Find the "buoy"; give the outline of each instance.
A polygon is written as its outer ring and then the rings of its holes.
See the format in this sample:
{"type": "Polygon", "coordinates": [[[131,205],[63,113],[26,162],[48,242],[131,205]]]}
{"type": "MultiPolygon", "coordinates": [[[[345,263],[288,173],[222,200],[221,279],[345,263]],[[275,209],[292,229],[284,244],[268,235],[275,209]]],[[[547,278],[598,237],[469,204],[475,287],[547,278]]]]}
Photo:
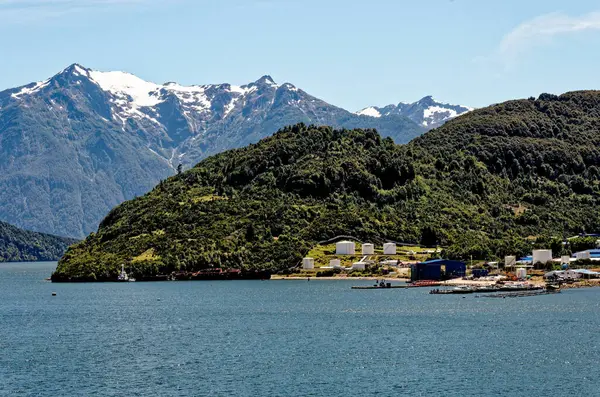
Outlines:
{"type": "Polygon", "coordinates": [[[52,296],[56,296],[58,294],[56,292],[52,292],[52,296]]]}

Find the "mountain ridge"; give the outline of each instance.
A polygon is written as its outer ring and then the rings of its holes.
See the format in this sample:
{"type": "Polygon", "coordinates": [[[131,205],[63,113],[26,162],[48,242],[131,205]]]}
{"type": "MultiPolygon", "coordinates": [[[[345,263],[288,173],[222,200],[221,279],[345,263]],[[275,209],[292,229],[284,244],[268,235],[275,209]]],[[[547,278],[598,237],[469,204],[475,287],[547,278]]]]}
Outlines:
{"type": "Polygon", "coordinates": [[[456,105],[440,102],[436,100],[430,94],[413,103],[409,103],[401,102],[396,105],[388,105],[383,107],[371,106],[359,111],[355,114],[368,116],[376,118],[395,114],[404,116],[427,129],[437,128],[446,122],[461,115],[474,110],[474,108],[461,105],[456,105]]]}
{"type": "Polygon", "coordinates": [[[9,160],[0,165],[0,219],[27,229],[55,234],[82,237],[95,230],[101,220],[111,208],[123,201],[146,193],[161,180],[174,174],[181,163],[186,169],[208,156],[230,149],[254,143],[287,125],[303,122],[309,124],[330,125],[340,128],[377,128],[383,135],[392,137],[396,142],[407,142],[426,130],[407,117],[397,114],[374,118],[357,115],[312,96],[290,83],[277,84],[267,75],[241,86],[224,83],[186,86],[170,82],[161,85],[145,81],[132,74],[124,72],[101,72],[73,64],[50,78],[0,92],[0,157],[9,160]]]}
{"type": "Polygon", "coordinates": [[[0,221],[0,262],[48,261],[57,261],[66,251],[69,245],[76,243],[76,240],[52,235],[28,231],[0,221]]]}
{"type": "Polygon", "coordinates": [[[102,222],[98,231],[66,252],[53,277],[58,280],[86,279],[109,280],[115,277],[122,262],[136,275],[147,276],[215,267],[287,269],[296,265],[315,243],[339,235],[352,235],[364,240],[389,240],[444,246],[444,256],[461,259],[493,259],[530,253],[532,248],[552,248],[556,255],[568,254],[561,236],[600,230],[600,115],[600,91],[583,91],[512,101],[474,110],[401,146],[371,130],[345,130],[299,124],[285,128],[256,144],[209,157],[182,174],[162,182],[148,194],[114,208],[102,222]]]}

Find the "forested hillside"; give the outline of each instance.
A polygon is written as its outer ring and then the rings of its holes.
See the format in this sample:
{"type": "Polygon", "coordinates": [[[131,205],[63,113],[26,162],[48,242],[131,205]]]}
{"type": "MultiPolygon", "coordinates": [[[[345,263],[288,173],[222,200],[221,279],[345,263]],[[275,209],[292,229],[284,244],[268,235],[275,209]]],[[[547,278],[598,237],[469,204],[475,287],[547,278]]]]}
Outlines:
{"type": "Polygon", "coordinates": [[[537,245],[544,246],[564,234],[600,229],[598,169],[600,165],[600,94],[596,92],[576,92],[559,96],[543,95],[538,99],[513,101],[472,112],[460,117],[404,146],[400,146],[370,130],[337,130],[327,127],[308,127],[302,124],[286,128],[257,144],[208,158],[189,171],[162,182],[149,194],[121,205],[113,210],[102,223],[98,232],[70,249],[59,264],[55,279],[108,279],[115,276],[121,263],[127,264],[134,274],[163,274],[178,270],[194,270],[212,266],[280,269],[296,265],[314,243],[337,235],[350,234],[366,240],[393,240],[445,246],[445,255],[458,258],[489,258],[525,254],[537,245]]]}
{"type": "Polygon", "coordinates": [[[74,244],[76,240],[44,234],[24,230],[0,221],[0,262],[40,261],[54,261],[59,259],[64,253],[70,244],[74,244]]]}

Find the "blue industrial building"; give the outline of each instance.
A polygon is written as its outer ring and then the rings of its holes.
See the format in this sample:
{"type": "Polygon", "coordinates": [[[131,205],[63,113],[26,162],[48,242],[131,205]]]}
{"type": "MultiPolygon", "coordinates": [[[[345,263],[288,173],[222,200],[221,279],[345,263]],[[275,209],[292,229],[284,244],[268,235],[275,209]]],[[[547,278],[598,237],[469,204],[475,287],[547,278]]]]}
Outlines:
{"type": "Polygon", "coordinates": [[[442,280],[463,277],[466,275],[466,264],[463,262],[455,260],[441,259],[435,259],[411,265],[411,281],[426,280],[442,280]]]}

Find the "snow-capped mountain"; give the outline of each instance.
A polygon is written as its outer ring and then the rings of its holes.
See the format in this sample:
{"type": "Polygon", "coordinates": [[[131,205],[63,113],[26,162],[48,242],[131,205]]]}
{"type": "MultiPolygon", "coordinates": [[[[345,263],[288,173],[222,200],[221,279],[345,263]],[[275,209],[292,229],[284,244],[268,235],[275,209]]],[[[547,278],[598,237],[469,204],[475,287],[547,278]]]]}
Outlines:
{"type": "Polygon", "coordinates": [[[360,115],[378,118],[384,116],[397,115],[407,117],[427,130],[439,127],[447,121],[460,115],[473,110],[473,108],[460,105],[455,105],[439,102],[430,96],[427,96],[414,103],[400,103],[397,105],[389,105],[382,108],[372,106],[363,109],[355,114],[360,115]]]}
{"type": "Polygon", "coordinates": [[[185,86],[175,83],[155,84],[123,72],[100,72],[74,64],[54,76],[43,81],[0,92],[0,177],[0,219],[27,229],[80,238],[94,230],[110,209],[123,201],[145,193],[162,179],[174,174],[179,164],[189,167],[209,155],[256,142],[285,126],[299,122],[349,128],[376,128],[382,135],[392,137],[397,143],[404,143],[424,132],[424,128],[403,115],[392,113],[375,118],[357,115],[316,98],[289,83],[277,84],[268,75],[242,86],[223,84],[185,86]]]}

